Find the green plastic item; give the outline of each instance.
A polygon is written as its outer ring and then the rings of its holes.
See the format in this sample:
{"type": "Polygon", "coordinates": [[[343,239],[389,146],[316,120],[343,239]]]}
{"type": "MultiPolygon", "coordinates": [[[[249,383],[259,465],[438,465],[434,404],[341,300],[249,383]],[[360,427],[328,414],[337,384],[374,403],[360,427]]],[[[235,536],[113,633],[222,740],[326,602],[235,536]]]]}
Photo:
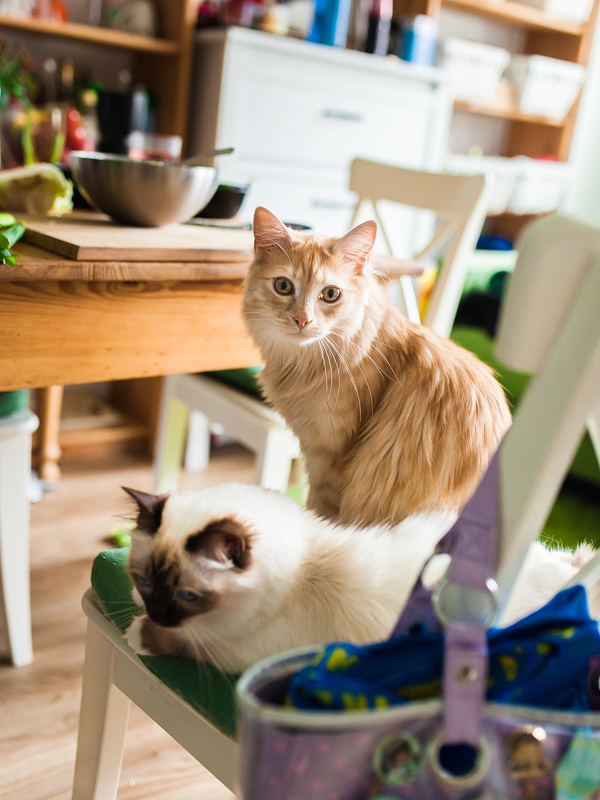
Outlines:
{"type": "Polygon", "coordinates": [[[29,406],[29,390],[15,390],[7,392],[0,392],[0,417],[5,417],[15,413],[28,410],[29,406]]]}
{"type": "Polygon", "coordinates": [[[250,395],[259,399],[263,398],[258,382],[257,377],[264,367],[262,366],[249,367],[251,368],[216,371],[204,373],[208,376],[224,384],[241,390],[250,395]]]}
{"type": "MultiPolygon", "coordinates": [[[[190,659],[171,656],[140,656],[141,660],[163,683],[184,699],[222,732],[231,738],[235,735],[236,723],[234,689],[237,676],[221,672],[206,664],[200,664],[190,659]]],[[[92,568],[91,584],[106,614],[121,631],[125,632],[140,609],[131,599],[132,585],[127,569],[128,548],[104,551],[95,558],[92,568]]]]}

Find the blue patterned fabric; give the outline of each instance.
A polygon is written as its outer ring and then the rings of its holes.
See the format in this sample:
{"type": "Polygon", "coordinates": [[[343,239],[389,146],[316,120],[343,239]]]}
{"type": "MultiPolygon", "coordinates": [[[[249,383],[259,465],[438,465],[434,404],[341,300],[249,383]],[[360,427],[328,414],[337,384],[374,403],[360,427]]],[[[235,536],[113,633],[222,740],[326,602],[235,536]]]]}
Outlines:
{"type": "MultiPolygon", "coordinates": [[[[586,688],[589,658],[600,652],[600,635],[597,622],[590,617],[584,587],[578,586],[562,591],[542,608],[507,628],[489,630],[487,636],[490,655],[487,700],[559,709],[589,710],[586,688]]],[[[381,643],[359,646],[343,643],[333,643],[324,648],[312,663],[294,676],[289,687],[289,704],[302,709],[356,709],[381,708],[439,696],[441,692],[443,656],[443,632],[425,632],[400,636],[381,643]]]]}

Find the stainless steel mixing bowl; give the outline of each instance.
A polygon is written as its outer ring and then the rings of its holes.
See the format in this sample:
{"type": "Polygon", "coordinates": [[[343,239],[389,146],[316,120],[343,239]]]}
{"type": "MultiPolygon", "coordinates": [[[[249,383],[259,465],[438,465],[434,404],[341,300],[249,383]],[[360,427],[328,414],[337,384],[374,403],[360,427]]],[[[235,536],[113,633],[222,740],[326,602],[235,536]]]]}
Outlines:
{"type": "Polygon", "coordinates": [[[125,156],[83,151],[71,152],[70,163],[73,179],[80,192],[92,206],[121,223],[134,226],[158,227],[167,224],[187,221],[204,208],[215,192],[218,184],[217,168],[208,166],[186,166],[175,163],[146,160],[134,160],[125,156]]]}

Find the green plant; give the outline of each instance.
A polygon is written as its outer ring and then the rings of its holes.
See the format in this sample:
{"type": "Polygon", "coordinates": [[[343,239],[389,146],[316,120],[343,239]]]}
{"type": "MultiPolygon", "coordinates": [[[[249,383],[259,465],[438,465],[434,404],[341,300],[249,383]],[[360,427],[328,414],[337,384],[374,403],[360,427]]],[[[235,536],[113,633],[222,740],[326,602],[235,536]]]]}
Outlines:
{"type": "MultiPolygon", "coordinates": [[[[0,113],[5,111],[14,103],[19,104],[26,112],[33,108],[31,97],[35,90],[35,80],[30,65],[30,60],[22,49],[18,47],[13,51],[8,50],[4,44],[0,42],[0,113]]],[[[25,139],[30,135],[30,128],[22,132],[25,139]]],[[[0,167],[1,165],[1,126],[0,128],[0,167]]],[[[24,150],[26,150],[30,142],[24,141],[24,150]]]]}
{"type": "Polygon", "coordinates": [[[0,43],[0,111],[6,110],[12,101],[19,101],[25,109],[32,107],[31,96],[35,89],[35,81],[32,73],[27,64],[26,57],[18,52],[10,52],[0,43]]]}

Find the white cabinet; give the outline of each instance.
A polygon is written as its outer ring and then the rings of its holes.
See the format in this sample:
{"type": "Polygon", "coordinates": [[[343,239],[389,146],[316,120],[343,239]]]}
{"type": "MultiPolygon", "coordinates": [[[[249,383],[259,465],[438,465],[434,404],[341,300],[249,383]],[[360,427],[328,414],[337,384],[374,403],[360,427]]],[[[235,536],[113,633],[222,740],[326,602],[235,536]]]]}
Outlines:
{"type": "MultiPolygon", "coordinates": [[[[337,235],[347,231],[355,201],[347,188],[350,162],[358,156],[415,168],[442,169],[447,153],[452,103],[446,80],[439,70],[351,51],[328,47],[239,28],[200,31],[196,38],[187,151],[188,156],[215,147],[234,146],[234,154],[218,159],[221,183],[252,183],[241,216],[249,221],[256,205],[264,205],[286,221],[309,225],[319,232],[337,235]]],[[[400,214],[395,245],[407,254],[417,246],[413,216],[400,214]]]]}

